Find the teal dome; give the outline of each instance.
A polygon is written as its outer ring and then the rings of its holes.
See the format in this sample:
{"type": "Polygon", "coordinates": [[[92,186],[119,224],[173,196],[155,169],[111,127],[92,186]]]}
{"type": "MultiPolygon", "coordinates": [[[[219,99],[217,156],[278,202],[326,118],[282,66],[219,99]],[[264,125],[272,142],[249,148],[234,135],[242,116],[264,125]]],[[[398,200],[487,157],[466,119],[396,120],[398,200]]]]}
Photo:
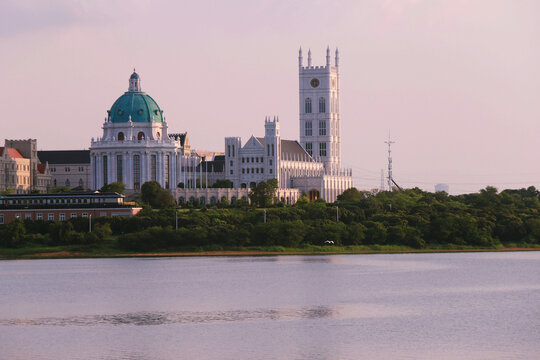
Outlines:
{"type": "Polygon", "coordinates": [[[131,122],[163,122],[162,110],[152,97],[143,92],[128,91],[117,99],[108,112],[109,114],[109,121],[115,123],[128,122],[131,115],[131,122]]]}

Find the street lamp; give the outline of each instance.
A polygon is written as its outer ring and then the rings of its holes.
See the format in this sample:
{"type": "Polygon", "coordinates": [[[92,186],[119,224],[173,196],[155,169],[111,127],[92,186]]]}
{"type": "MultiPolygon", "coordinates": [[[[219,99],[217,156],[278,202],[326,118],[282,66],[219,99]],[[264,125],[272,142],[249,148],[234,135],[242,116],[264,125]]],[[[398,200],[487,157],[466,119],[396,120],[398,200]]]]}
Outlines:
{"type": "Polygon", "coordinates": [[[92,226],[91,222],[92,214],[89,214],[89,232],[93,231],[92,230],[92,226]]]}

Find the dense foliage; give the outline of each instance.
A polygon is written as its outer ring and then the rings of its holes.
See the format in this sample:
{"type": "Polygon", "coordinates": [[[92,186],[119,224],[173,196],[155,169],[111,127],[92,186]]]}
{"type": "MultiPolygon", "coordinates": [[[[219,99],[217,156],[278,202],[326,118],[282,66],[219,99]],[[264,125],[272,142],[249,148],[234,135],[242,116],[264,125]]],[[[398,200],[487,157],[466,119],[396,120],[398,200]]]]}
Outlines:
{"type": "Polygon", "coordinates": [[[18,221],[0,227],[0,247],[20,247],[29,244],[94,244],[107,241],[117,249],[131,251],[222,249],[251,246],[268,246],[301,247],[311,245],[323,245],[327,239],[338,245],[364,245],[369,246],[386,245],[407,246],[413,248],[496,248],[502,246],[540,247],[540,193],[533,187],[517,190],[505,190],[499,193],[495,188],[488,187],[478,193],[455,196],[450,196],[443,192],[429,193],[416,188],[398,192],[381,192],[374,194],[351,189],[345,192],[335,204],[328,204],[321,200],[310,203],[304,198],[294,206],[275,205],[266,209],[266,224],[263,210],[243,203],[231,206],[221,203],[209,208],[185,209],[177,211],[173,206],[157,211],[147,207],[137,216],[130,218],[119,217],[95,219],[92,235],[88,234],[88,219],[73,219],[59,223],[41,221],[29,222],[18,221]],[[176,214],[179,227],[175,229],[176,214]]]}

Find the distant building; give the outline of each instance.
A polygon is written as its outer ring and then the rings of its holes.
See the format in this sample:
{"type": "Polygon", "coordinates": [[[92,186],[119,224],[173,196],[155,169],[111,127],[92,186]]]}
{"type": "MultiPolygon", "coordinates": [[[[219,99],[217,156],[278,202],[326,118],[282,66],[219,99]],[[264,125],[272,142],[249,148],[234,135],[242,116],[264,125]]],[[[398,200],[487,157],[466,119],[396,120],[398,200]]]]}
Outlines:
{"type": "Polygon", "coordinates": [[[62,221],[74,218],[81,217],[86,218],[91,217],[132,216],[138,213],[142,208],[129,204],[124,204],[124,196],[116,193],[98,193],[85,193],[34,194],[7,195],[0,197],[0,225],[8,223],[18,219],[37,221],[62,221]]]}
{"type": "Polygon", "coordinates": [[[45,192],[51,187],[51,177],[48,164],[40,162],[37,156],[37,141],[33,139],[25,140],[5,140],[5,146],[0,148],[0,191],[11,189],[16,193],[45,192]]]}
{"type": "Polygon", "coordinates": [[[90,150],[57,150],[55,151],[38,151],[38,158],[43,164],[48,162],[52,178],[52,187],[63,186],[82,191],[90,188],[90,181],[91,177],[90,168],[90,150]]]}
{"type": "Polygon", "coordinates": [[[436,184],[435,187],[435,192],[443,192],[443,191],[449,194],[449,186],[448,184],[444,184],[440,183],[442,184],[436,184]]]}

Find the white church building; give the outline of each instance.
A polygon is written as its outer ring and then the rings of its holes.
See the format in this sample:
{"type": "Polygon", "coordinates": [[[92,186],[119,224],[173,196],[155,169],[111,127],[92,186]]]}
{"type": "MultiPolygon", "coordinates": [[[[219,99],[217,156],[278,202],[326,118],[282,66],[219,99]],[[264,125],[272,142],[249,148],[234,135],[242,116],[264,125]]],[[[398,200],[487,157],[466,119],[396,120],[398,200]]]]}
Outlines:
{"type": "Polygon", "coordinates": [[[300,84],[299,88],[300,132],[299,141],[281,139],[279,117],[265,118],[264,137],[251,137],[244,145],[239,137],[226,137],[224,155],[215,156],[209,162],[202,153],[191,149],[186,133],[169,134],[163,112],[154,100],[141,90],[140,76],[135,72],[131,75],[128,90],[113,104],[103,125],[103,137],[92,140],[90,150],[92,189],[98,189],[108,183],[116,181],[123,182],[128,191],[138,191],[145,181],[156,181],[171,191],[179,203],[197,200],[202,204],[213,204],[225,198],[230,202],[240,199],[248,200],[249,190],[261,181],[277,179],[279,187],[276,193],[277,200],[293,205],[304,193],[311,200],[322,198],[331,203],[345,190],[353,186],[351,170],[341,168],[339,93],[339,54],[336,49],[334,64],[331,64],[330,49],[326,50],[326,66],[313,66],[309,50],[306,67],[300,50],[298,59],[300,84]],[[216,180],[230,179],[234,188],[210,188],[216,180]]]}

